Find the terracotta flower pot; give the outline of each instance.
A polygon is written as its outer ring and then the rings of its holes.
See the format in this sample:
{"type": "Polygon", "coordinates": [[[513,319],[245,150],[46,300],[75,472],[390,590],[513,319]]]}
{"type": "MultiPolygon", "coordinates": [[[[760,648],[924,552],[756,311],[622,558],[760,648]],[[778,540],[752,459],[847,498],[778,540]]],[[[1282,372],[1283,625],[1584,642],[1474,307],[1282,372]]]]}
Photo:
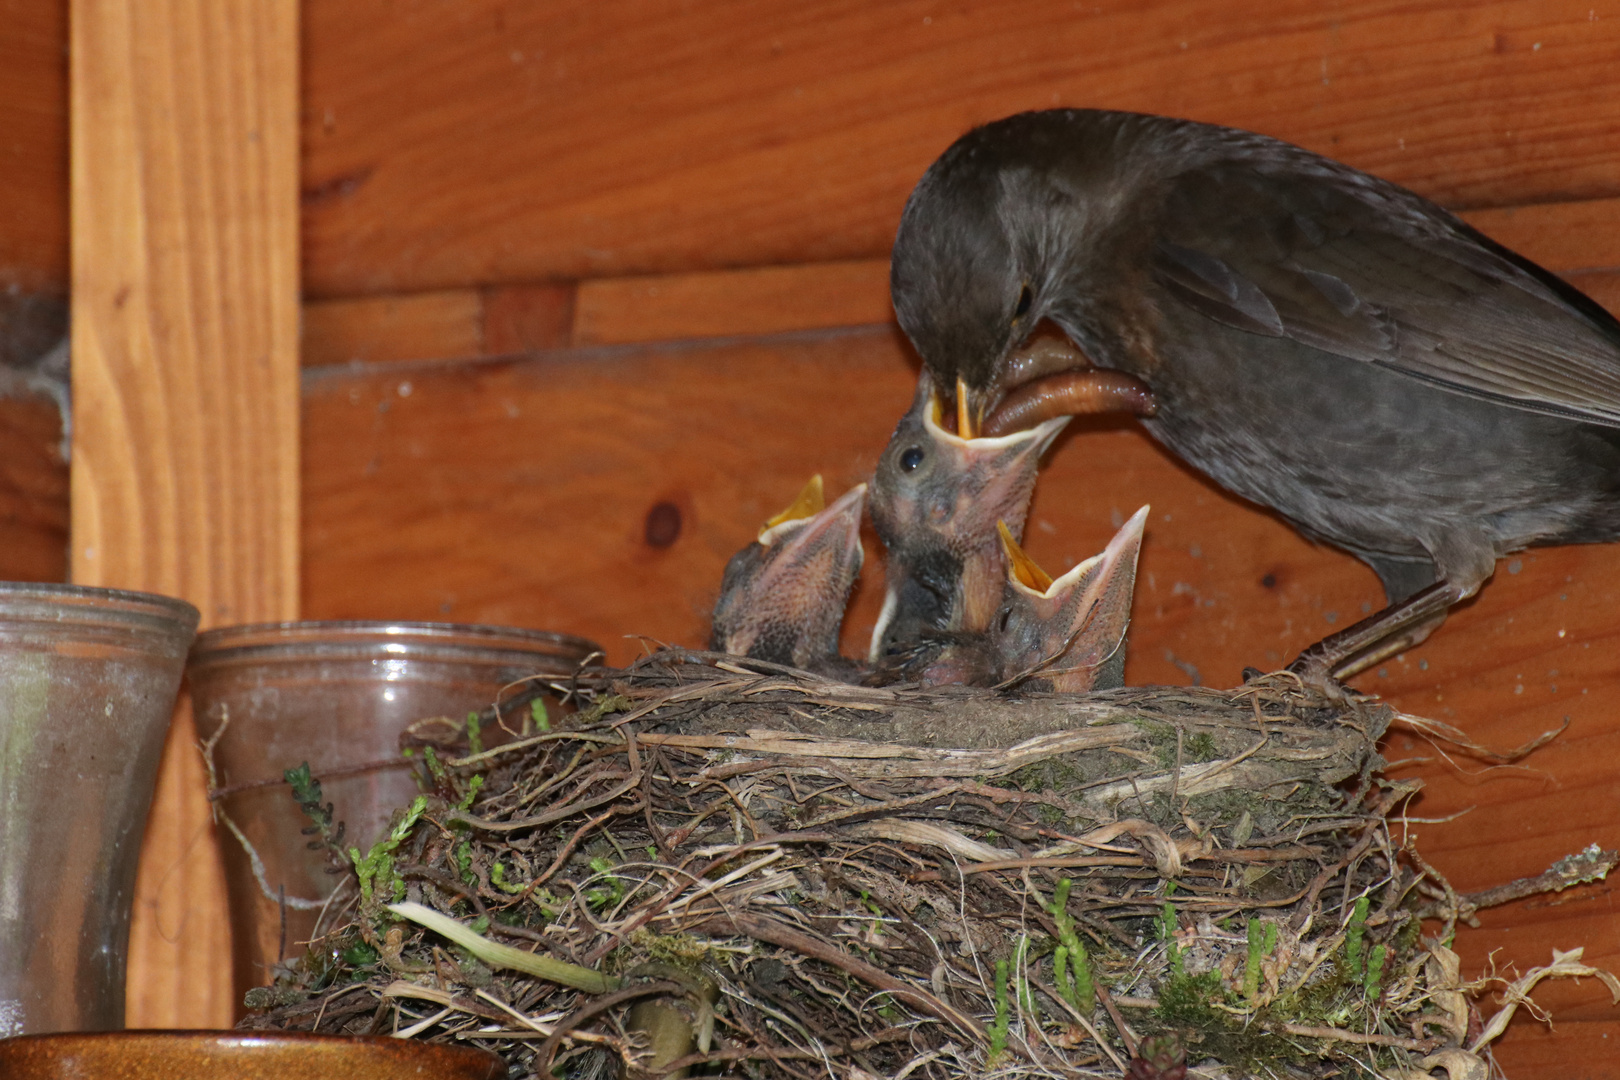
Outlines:
{"type": "Polygon", "coordinates": [[[236,1080],[385,1080],[502,1080],[508,1072],[498,1056],[476,1048],[426,1043],[388,1037],[332,1036],[302,1033],[257,1033],[222,1031],[127,1031],[123,1032],[33,1035],[0,1040],[0,1075],[12,1080],[218,1080],[227,1076],[236,1080]]]}
{"type": "Polygon", "coordinates": [[[185,658],[199,618],[196,609],[183,601],[148,594],[62,585],[0,583],[0,1036],[37,1032],[116,1029],[123,1026],[127,941],[139,848],[185,658]]]}

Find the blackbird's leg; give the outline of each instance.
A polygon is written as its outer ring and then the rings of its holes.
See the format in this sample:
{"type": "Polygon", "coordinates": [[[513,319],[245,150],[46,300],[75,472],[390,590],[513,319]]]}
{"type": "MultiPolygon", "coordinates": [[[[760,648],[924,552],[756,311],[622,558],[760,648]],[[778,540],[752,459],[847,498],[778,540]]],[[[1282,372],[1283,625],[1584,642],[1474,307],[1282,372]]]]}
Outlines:
{"type": "Polygon", "coordinates": [[[1442,580],[1326,638],[1305,650],[1287,668],[1320,690],[1324,690],[1420,643],[1443,622],[1450,607],[1466,596],[1462,589],[1442,580]]]}
{"type": "Polygon", "coordinates": [[[1419,561],[1402,565],[1362,555],[1379,574],[1393,602],[1388,607],[1306,649],[1288,668],[1315,688],[1332,696],[1339,692],[1336,684],[1422,642],[1444,621],[1451,606],[1473,595],[1494,571],[1497,554],[1489,536],[1477,528],[1452,527],[1422,540],[1433,561],[1427,567],[1419,561]]]}

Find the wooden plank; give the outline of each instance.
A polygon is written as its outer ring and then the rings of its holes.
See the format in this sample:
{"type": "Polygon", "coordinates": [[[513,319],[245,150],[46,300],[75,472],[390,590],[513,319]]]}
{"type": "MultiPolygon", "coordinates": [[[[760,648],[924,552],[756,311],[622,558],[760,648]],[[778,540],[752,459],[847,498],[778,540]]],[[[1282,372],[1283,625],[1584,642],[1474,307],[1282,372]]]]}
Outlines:
{"type": "Polygon", "coordinates": [[[621,661],[637,653],[626,632],[685,642],[702,640],[720,566],[815,470],[825,472],[829,491],[841,491],[863,477],[909,396],[913,376],[891,331],[873,330],[776,345],[749,343],[719,349],[664,347],[580,350],[527,361],[438,366],[406,372],[331,369],[305,375],[305,611],[311,617],[423,617],[547,626],[596,637],[621,661]],[[683,522],[676,542],[664,548],[648,544],[646,522],[656,505],[675,506],[683,522]],[[811,414],[818,432],[803,430],[811,414]]]}
{"type": "Polygon", "coordinates": [[[0,0],[0,131],[0,223],[0,289],[12,287],[65,294],[68,279],[67,116],[67,4],[54,0],[0,0]]]}
{"type": "Polygon", "coordinates": [[[68,468],[61,454],[61,415],[56,403],[48,398],[26,395],[0,397],[0,580],[58,582],[67,580],[68,496],[68,468]]]}
{"type": "Polygon", "coordinates": [[[483,303],[477,290],[463,289],[395,296],[368,297],[308,303],[303,308],[301,363],[308,365],[394,361],[430,358],[459,359],[483,354],[483,303]]]}
{"type": "Polygon", "coordinates": [[[894,316],[889,296],[887,259],[818,264],[586,281],[579,288],[573,332],[574,343],[582,345],[651,342],[679,339],[759,334],[888,323],[894,316]]]}
{"type": "MultiPolygon", "coordinates": [[[[640,650],[634,635],[701,645],[723,563],[814,469],[836,493],[866,475],[910,395],[913,374],[895,331],[874,328],[740,343],[580,350],[515,362],[443,365],[400,372],[331,369],[308,378],[305,397],[305,613],[313,617],[445,618],[547,627],[592,635],[620,662],[640,650]],[[675,505],[683,527],[671,546],[651,547],[644,525],[654,505],[675,505]]],[[[1620,545],[1543,549],[1516,557],[1428,643],[1360,680],[1404,709],[1456,723],[1492,746],[1512,747],[1570,716],[1571,729],[1521,770],[1459,771],[1418,739],[1392,738],[1391,757],[1425,756],[1398,771],[1429,782],[1412,815],[1429,819],[1476,807],[1457,821],[1414,825],[1426,854],[1465,891],[1540,871],[1591,841],[1613,845],[1620,818],[1609,792],[1620,751],[1620,689],[1612,599],[1620,574],[1620,545]]],[[[1271,667],[1382,601],[1375,576],[1348,555],[1311,545],[1280,520],[1229,496],[1185,469],[1129,422],[1090,421],[1062,437],[1041,477],[1026,539],[1034,557],[1055,572],[1100,549],[1119,522],[1145,500],[1154,505],[1140,568],[1127,677],[1133,682],[1236,684],[1245,665],[1271,667]]],[[[1576,903],[1487,915],[1486,928],[1458,940],[1470,972],[1483,970],[1490,947],[1523,970],[1562,948],[1586,942],[1591,960],[1620,969],[1620,934],[1605,887],[1576,903]]],[[[846,653],[863,651],[882,591],[879,546],[868,536],[868,562],[843,634],[846,653]]],[[[1558,1010],[1613,1023],[1599,989],[1588,983],[1545,991],[1558,1010]]]]}
{"type": "MultiPolygon", "coordinates": [[[[1055,0],[1040,0],[1015,22],[986,0],[938,17],[924,4],[861,5],[821,0],[791,17],[736,1],[675,15],[650,0],[509,10],[498,0],[406,11],[379,0],[312,10],[305,185],[311,234],[310,284],[323,295],[419,290],[486,282],[877,255],[886,249],[903,195],[932,156],[972,121],[1056,101],[1174,112],[1268,130],[1400,180],[1447,201],[1474,206],[1614,193],[1614,104],[1603,90],[1606,67],[1620,57],[1615,22],[1583,3],[1462,5],[1434,0],[1411,7],[1367,0],[1329,12],[1299,0],[1256,16],[1206,0],[1162,0],[1077,13],[1055,0]]],[[[67,276],[65,4],[45,0],[0,0],[0,206],[0,284],[64,290],[67,276]]]]}
{"type": "Polygon", "coordinates": [[[1555,271],[1565,274],[1620,267],[1620,199],[1595,199],[1582,201],[1477,210],[1461,215],[1471,224],[1504,245],[1555,271]]]}
{"type": "Polygon", "coordinates": [[[1620,22],[1581,0],[1459,2],[1452,0],[1245,1],[1107,0],[1078,9],[1066,0],[1030,0],[1010,19],[1005,4],[812,0],[787,8],[736,0],[673,7],[659,0],[513,5],[497,0],[431,6],[360,0],[310,6],[304,119],[306,287],[325,296],[875,257],[887,252],[905,195],[927,164],[971,124],[1024,109],[1066,104],[1127,108],[1221,122],[1278,135],[1408,185],[1451,206],[1477,207],[1620,196],[1620,97],[1610,92],[1620,53],[1620,22]]]}
{"type": "Polygon", "coordinates": [[[481,290],[483,317],[482,335],[485,355],[498,356],[566,347],[572,342],[576,294],[576,288],[571,282],[535,285],[494,287],[481,290]]]}
{"type": "MultiPolygon", "coordinates": [[[[131,6],[114,0],[72,0],[73,389],[72,576],[76,582],[151,590],[186,597],[200,608],[205,626],[294,617],[297,609],[297,13],[295,0],[216,3],[164,0],[131,6]]],[[[132,1026],[219,1026],[231,1023],[229,941],[219,868],[190,720],[182,713],[173,729],[145,842],[132,934],[127,1019],[132,1026]]]]}
{"type": "Polygon", "coordinates": [[[1620,1036],[1612,1021],[1571,1023],[1556,1016],[1551,1024],[1541,1023],[1521,1008],[1495,1055],[1504,1075],[1527,1080],[1564,1080],[1573,1076],[1586,1080],[1620,1080],[1620,1056],[1615,1053],[1615,1042],[1620,1036]]]}
{"type": "MultiPolygon", "coordinates": [[[[757,335],[890,322],[886,258],[836,263],[589,280],[577,285],[551,284],[451,290],[420,294],[312,302],[305,305],[303,362],[310,367],[355,361],[411,361],[509,355],[581,344],[614,344],[757,335]]],[[[1604,304],[1620,309],[1620,275],[1591,267],[1620,267],[1620,198],[1481,211],[1463,215],[1486,234],[1567,277],[1604,304]]]]}

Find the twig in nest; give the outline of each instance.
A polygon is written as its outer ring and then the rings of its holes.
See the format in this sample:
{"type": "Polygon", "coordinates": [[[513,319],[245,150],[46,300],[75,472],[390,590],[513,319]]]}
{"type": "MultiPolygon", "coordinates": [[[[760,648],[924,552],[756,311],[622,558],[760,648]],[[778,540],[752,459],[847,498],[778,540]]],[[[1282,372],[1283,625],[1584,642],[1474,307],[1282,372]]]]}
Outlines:
{"type": "Polygon", "coordinates": [[[738,933],[827,962],[870,985],[912,1003],[927,1013],[947,1022],[981,1043],[988,1037],[979,1023],[929,993],[895,978],[875,966],[848,954],[836,947],[770,918],[746,913],[735,913],[710,920],[691,929],[714,933],[738,933]]]}
{"type": "Polygon", "coordinates": [[[594,1017],[624,1002],[653,995],[669,995],[681,993],[686,989],[682,984],[672,981],[657,981],[630,986],[593,999],[558,1022],[549,1038],[542,1045],[536,1055],[535,1072],[542,1076],[550,1075],[552,1059],[564,1038],[594,1017]]]}

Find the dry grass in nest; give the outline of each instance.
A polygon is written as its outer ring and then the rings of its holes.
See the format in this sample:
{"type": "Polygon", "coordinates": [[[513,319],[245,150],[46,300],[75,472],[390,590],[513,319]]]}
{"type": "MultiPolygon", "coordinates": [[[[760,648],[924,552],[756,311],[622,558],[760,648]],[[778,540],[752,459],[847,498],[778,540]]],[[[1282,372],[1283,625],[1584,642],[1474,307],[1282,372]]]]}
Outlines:
{"type": "Polygon", "coordinates": [[[246,1026],[466,1040],[503,1054],[517,1076],[705,1075],[959,1078],[964,1076],[1159,1077],[1486,1077],[1489,1044],[1538,978],[1596,973],[1570,953],[1514,982],[1464,983],[1446,942],[1476,906],[1602,877],[1617,859],[1595,848],[1486,896],[1460,897],[1389,824],[1416,786],[1381,781],[1375,743],[1397,714],[1377,702],[1328,703],[1275,676],[1233,692],[1156,686],[1071,696],[860,688],[734,658],[666,650],[624,671],[589,671],[563,690],[580,709],[551,730],[534,730],[492,750],[465,744],[447,758],[425,749],[430,791],[398,819],[392,838],[349,866],[310,957],[261,992],[246,1026]],[[1485,989],[1505,989],[1504,1002],[1487,1020],[1475,1003],[1485,989]]]}

